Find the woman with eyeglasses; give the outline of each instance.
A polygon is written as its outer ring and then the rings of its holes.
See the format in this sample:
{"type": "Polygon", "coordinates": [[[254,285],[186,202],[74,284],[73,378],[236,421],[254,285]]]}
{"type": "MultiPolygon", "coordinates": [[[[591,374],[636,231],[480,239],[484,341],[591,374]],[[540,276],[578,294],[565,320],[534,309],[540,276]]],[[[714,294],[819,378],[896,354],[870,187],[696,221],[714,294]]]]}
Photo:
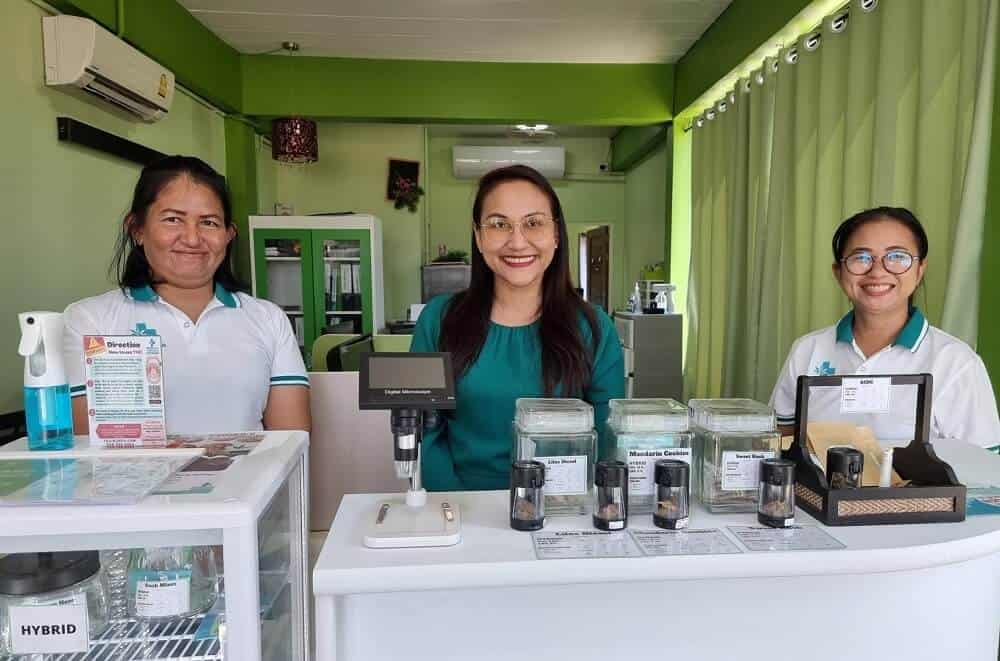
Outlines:
{"type": "Polygon", "coordinates": [[[928,238],[919,220],[906,208],[880,207],[860,212],[844,221],[833,236],[833,274],[854,308],[835,325],[800,337],[793,345],[770,399],[784,432],[790,433],[795,420],[796,386],[798,375],[932,374],[933,379],[930,430],[931,438],[955,438],[988,447],[1000,444],[1000,425],[993,389],[982,359],[965,343],[932,326],[911,301],[927,267],[928,238]]]}
{"type": "Polygon", "coordinates": [[[597,430],[603,435],[610,399],[624,397],[623,353],[612,322],[605,312],[583,301],[572,285],[569,267],[569,239],[559,199],[547,179],[529,166],[515,165],[491,171],[481,178],[472,211],[472,254],[470,287],[458,294],[434,298],[421,313],[412,338],[411,352],[450,351],[456,377],[457,409],[447,413],[441,426],[425,434],[421,451],[425,488],[440,491],[508,488],[515,400],[521,397],[579,397],[594,405],[597,430]]]}

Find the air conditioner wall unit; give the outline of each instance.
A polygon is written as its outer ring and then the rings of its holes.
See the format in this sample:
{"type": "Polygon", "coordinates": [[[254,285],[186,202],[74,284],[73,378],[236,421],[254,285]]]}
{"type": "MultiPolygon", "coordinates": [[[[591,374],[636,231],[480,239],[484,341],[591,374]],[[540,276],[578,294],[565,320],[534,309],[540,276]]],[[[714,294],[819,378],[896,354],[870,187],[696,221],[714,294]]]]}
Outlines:
{"type": "Polygon", "coordinates": [[[452,147],[453,157],[453,172],[455,177],[460,179],[477,178],[494,169],[515,164],[527,165],[537,170],[547,177],[557,179],[565,176],[565,149],[560,146],[515,145],[507,146],[478,146],[456,145],[452,147]]]}
{"type": "Polygon", "coordinates": [[[46,84],[52,86],[76,86],[138,116],[148,122],[159,121],[169,112],[175,89],[175,79],[173,73],[125,42],[86,18],[64,15],[43,17],[43,38],[46,84]]]}

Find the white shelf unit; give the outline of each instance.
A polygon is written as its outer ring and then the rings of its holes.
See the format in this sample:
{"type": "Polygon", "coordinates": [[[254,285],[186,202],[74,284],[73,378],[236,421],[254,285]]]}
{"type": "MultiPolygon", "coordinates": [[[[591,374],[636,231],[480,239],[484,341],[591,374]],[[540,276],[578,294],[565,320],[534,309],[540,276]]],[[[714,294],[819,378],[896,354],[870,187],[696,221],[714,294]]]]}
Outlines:
{"type": "MultiPolygon", "coordinates": [[[[33,506],[3,509],[0,530],[0,554],[188,546],[222,547],[224,594],[214,609],[223,612],[225,626],[218,638],[194,639],[203,615],[154,625],[126,620],[113,622],[101,635],[91,640],[89,653],[41,656],[45,661],[152,660],[167,659],[265,661],[310,659],[309,583],[307,570],[308,472],[308,435],[304,432],[267,432],[257,448],[222,473],[210,494],[152,495],[133,506],[33,506]]],[[[78,450],[30,453],[35,459],[107,456],[142,456],[145,450],[101,450],[89,448],[85,438],[77,437],[78,450]]],[[[25,444],[16,442],[0,449],[0,457],[16,457],[25,444]]],[[[189,455],[192,450],[174,450],[189,455]]]]}
{"type": "Polygon", "coordinates": [[[300,262],[302,257],[279,256],[265,256],[266,261],[277,262],[300,262]]]}

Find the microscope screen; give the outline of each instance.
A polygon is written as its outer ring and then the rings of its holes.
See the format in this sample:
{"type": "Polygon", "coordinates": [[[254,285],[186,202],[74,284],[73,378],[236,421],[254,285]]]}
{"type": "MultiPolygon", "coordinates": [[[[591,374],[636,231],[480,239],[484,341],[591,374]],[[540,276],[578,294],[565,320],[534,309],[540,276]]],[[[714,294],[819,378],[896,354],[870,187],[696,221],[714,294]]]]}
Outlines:
{"type": "Polygon", "coordinates": [[[438,357],[419,357],[415,356],[403,358],[381,358],[373,357],[369,360],[368,387],[372,389],[391,388],[442,389],[447,387],[444,364],[443,360],[438,357]]]}

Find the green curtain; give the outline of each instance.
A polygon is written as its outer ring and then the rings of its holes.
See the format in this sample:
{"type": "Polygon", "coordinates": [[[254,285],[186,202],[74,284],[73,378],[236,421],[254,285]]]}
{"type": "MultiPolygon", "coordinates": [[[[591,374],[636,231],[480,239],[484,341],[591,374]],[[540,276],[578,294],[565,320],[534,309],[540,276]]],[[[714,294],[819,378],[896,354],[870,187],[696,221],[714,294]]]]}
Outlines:
{"type": "Polygon", "coordinates": [[[792,342],[802,334],[835,323],[849,305],[832,276],[831,238],[838,223],[857,211],[882,204],[910,207],[923,222],[929,235],[930,251],[925,281],[915,300],[934,324],[975,343],[979,245],[981,241],[993,86],[992,62],[997,0],[884,0],[855,2],[824,21],[822,28],[771,59],[695,122],[692,149],[691,263],[688,301],[689,331],[684,389],[689,397],[746,396],[766,401],[792,342]]]}

